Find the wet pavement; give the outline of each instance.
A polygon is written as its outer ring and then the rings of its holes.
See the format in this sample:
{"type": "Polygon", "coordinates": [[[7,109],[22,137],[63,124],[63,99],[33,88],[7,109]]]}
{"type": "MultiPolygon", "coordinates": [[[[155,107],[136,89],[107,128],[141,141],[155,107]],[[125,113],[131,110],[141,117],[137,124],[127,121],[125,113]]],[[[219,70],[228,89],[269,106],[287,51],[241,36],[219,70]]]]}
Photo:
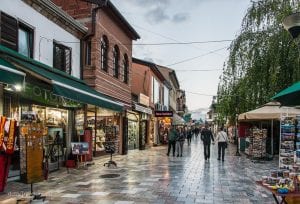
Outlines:
{"type": "MultiPolygon", "coordinates": [[[[41,193],[47,197],[45,203],[96,203],[107,204],[160,203],[164,204],[171,203],[254,203],[274,203],[272,195],[256,185],[254,180],[258,180],[264,175],[269,175],[269,170],[278,168],[278,160],[266,161],[259,163],[250,161],[244,154],[240,157],[235,156],[235,146],[230,145],[226,152],[225,162],[217,161],[217,145],[211,147],[211,157],[209,162],[204,160],[203,149],[202,143],[198,140],[193,139],[191,146],[184,145],[184,152],[183,157],[166,156],[167,146],[154,147],[146,150],[135,150],[129,151],[128,155],[119,155],[113,156],[113,160],[117,162],[118,166],[117,168],[102,166],[109,158],[94,158],[95,165],[90,166],[87,170],[83,169],[71,169],[69,173],[64,169],[50,174],[48,181],[45,181],[34,185],[34,191],[41,193]],[[115,177],[116,178],[102,178],[105,177],[115,177]]],[[[9,198],[24,198],[30,196],[30,185],[24,184],[17,182],[9,182],[4,193],[0,194],[0,201],[9,198]]]]}

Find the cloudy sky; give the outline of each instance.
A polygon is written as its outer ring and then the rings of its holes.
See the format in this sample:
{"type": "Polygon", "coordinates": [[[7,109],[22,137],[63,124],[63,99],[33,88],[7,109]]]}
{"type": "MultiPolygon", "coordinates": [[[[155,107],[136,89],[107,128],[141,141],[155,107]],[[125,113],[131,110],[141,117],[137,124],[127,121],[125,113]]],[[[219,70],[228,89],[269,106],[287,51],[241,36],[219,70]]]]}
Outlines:
{"type": "Polygon", "coordinates": [[[187,99],[187,103],[189,110],[194,110],[200,108],[207,108],[211,103],[213,95],[216,95],[219,78],[224,63],[228,58],[228,48],[230,41],[239,33],[242,20],[250,4],[250,0],[145,0],[111,0],[121,13],[140,35],[141,39],[133,43],[135,44],[133,52],[134,57],[150,61],[160,65],[166,66],[176,70],[177,75],[181,88],[186,91],[187,99]],[[186,42],[195,42],[191,44],[183,44],[186,42]],[[221,42],[210,42],[212,41],[223,41],[221,42]]]}

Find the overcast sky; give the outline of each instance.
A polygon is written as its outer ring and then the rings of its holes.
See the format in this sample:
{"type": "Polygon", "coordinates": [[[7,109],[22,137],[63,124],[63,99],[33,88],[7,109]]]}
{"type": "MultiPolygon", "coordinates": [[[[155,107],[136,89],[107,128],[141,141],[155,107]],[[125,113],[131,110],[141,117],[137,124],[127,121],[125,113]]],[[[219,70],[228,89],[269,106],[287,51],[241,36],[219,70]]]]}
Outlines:
{"type": "MultiPolygon", "coordinates": [[[[140,35],[141,39],[133,43],[136,44],[167,43],[198,42],[232,40],[239,33],[242,20],[250,4],[250,0],[146,0],[111,0],[121,13],[140,35]]],[[[224,63],[228,58],[228,47],[231,41],[223,41],[225,42],[185,44],[157,45],[135,45],[133,49],[133,57],[151,61],[157,64],[169,67],[175,70],[182,89],[186,90],[187,99],[187,103],[189,110],[194,110],[200,108],[208,108],[212,101],[212,95],[216,95],[217,91],[217,87],[224,63]],[[209,71],[191,71],[193,70],[211,70],[209,71]]]]}

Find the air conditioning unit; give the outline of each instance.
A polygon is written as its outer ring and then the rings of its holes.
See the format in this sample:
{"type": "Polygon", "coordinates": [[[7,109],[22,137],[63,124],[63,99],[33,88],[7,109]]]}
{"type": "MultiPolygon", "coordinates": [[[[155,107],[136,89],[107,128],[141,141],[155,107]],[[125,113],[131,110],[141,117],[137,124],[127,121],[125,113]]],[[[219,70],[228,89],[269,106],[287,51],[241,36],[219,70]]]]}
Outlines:
{"type": "Polygon", "coordinates": [[[155,106],[155,110],[159,111],[160,109],[161,111],[161,104],[160,103],[156,103],[155,106]]]}

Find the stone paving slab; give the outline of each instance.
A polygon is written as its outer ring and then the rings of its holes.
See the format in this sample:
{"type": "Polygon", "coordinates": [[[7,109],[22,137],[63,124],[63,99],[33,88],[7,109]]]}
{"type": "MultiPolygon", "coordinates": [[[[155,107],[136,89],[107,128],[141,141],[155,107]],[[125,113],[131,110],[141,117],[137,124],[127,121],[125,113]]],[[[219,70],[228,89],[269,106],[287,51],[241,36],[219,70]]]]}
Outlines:
{"type": "MultiPolygon", "coordinates": [[[[129,151],[128,155],[114,155],[113,160],[117,162],[118,168],[108,168],[103,166],[103,163],[107,161],[109,157],[93,159],[95,164],[91,166],[86,170],[71,169],[69,174],[65,169],[51,173],[48,180],[40,183],[34,184],[34,190],[47,196],[46,203],[85,203],[118,204],[137,204],[156,203],[160,204],[175,203],[240,203],[244,204],[257,203],[274,203],[272,195],[260,187],[255,184],[255,180],[259,180],[263,175],[268,175],[271,169],[276,169],[278,164],[278,160],[268,161],[260,163],[255,163],[250,160],[243,154],[240,158],[235,156],[235,146],[230,145],[226,152],[225,162],[221,162],[217,160],[217,146],[211,146],[211,158],[209,162],[204,161],[203,150],[203,145],[199,140],[193,139],[191,146],[184,145],[184,157],[166,157],[166,146],[155,147],[145,150],[137,150],[129,151]],[[119,177],[109,179],[99,177],[105,174],[119,174],[119,177]]],[[[30,185],[25,184],[18,182],[9,182],[4,193],[0,193],[0,202],[9,198],[30,198],[30,185]]]]}

